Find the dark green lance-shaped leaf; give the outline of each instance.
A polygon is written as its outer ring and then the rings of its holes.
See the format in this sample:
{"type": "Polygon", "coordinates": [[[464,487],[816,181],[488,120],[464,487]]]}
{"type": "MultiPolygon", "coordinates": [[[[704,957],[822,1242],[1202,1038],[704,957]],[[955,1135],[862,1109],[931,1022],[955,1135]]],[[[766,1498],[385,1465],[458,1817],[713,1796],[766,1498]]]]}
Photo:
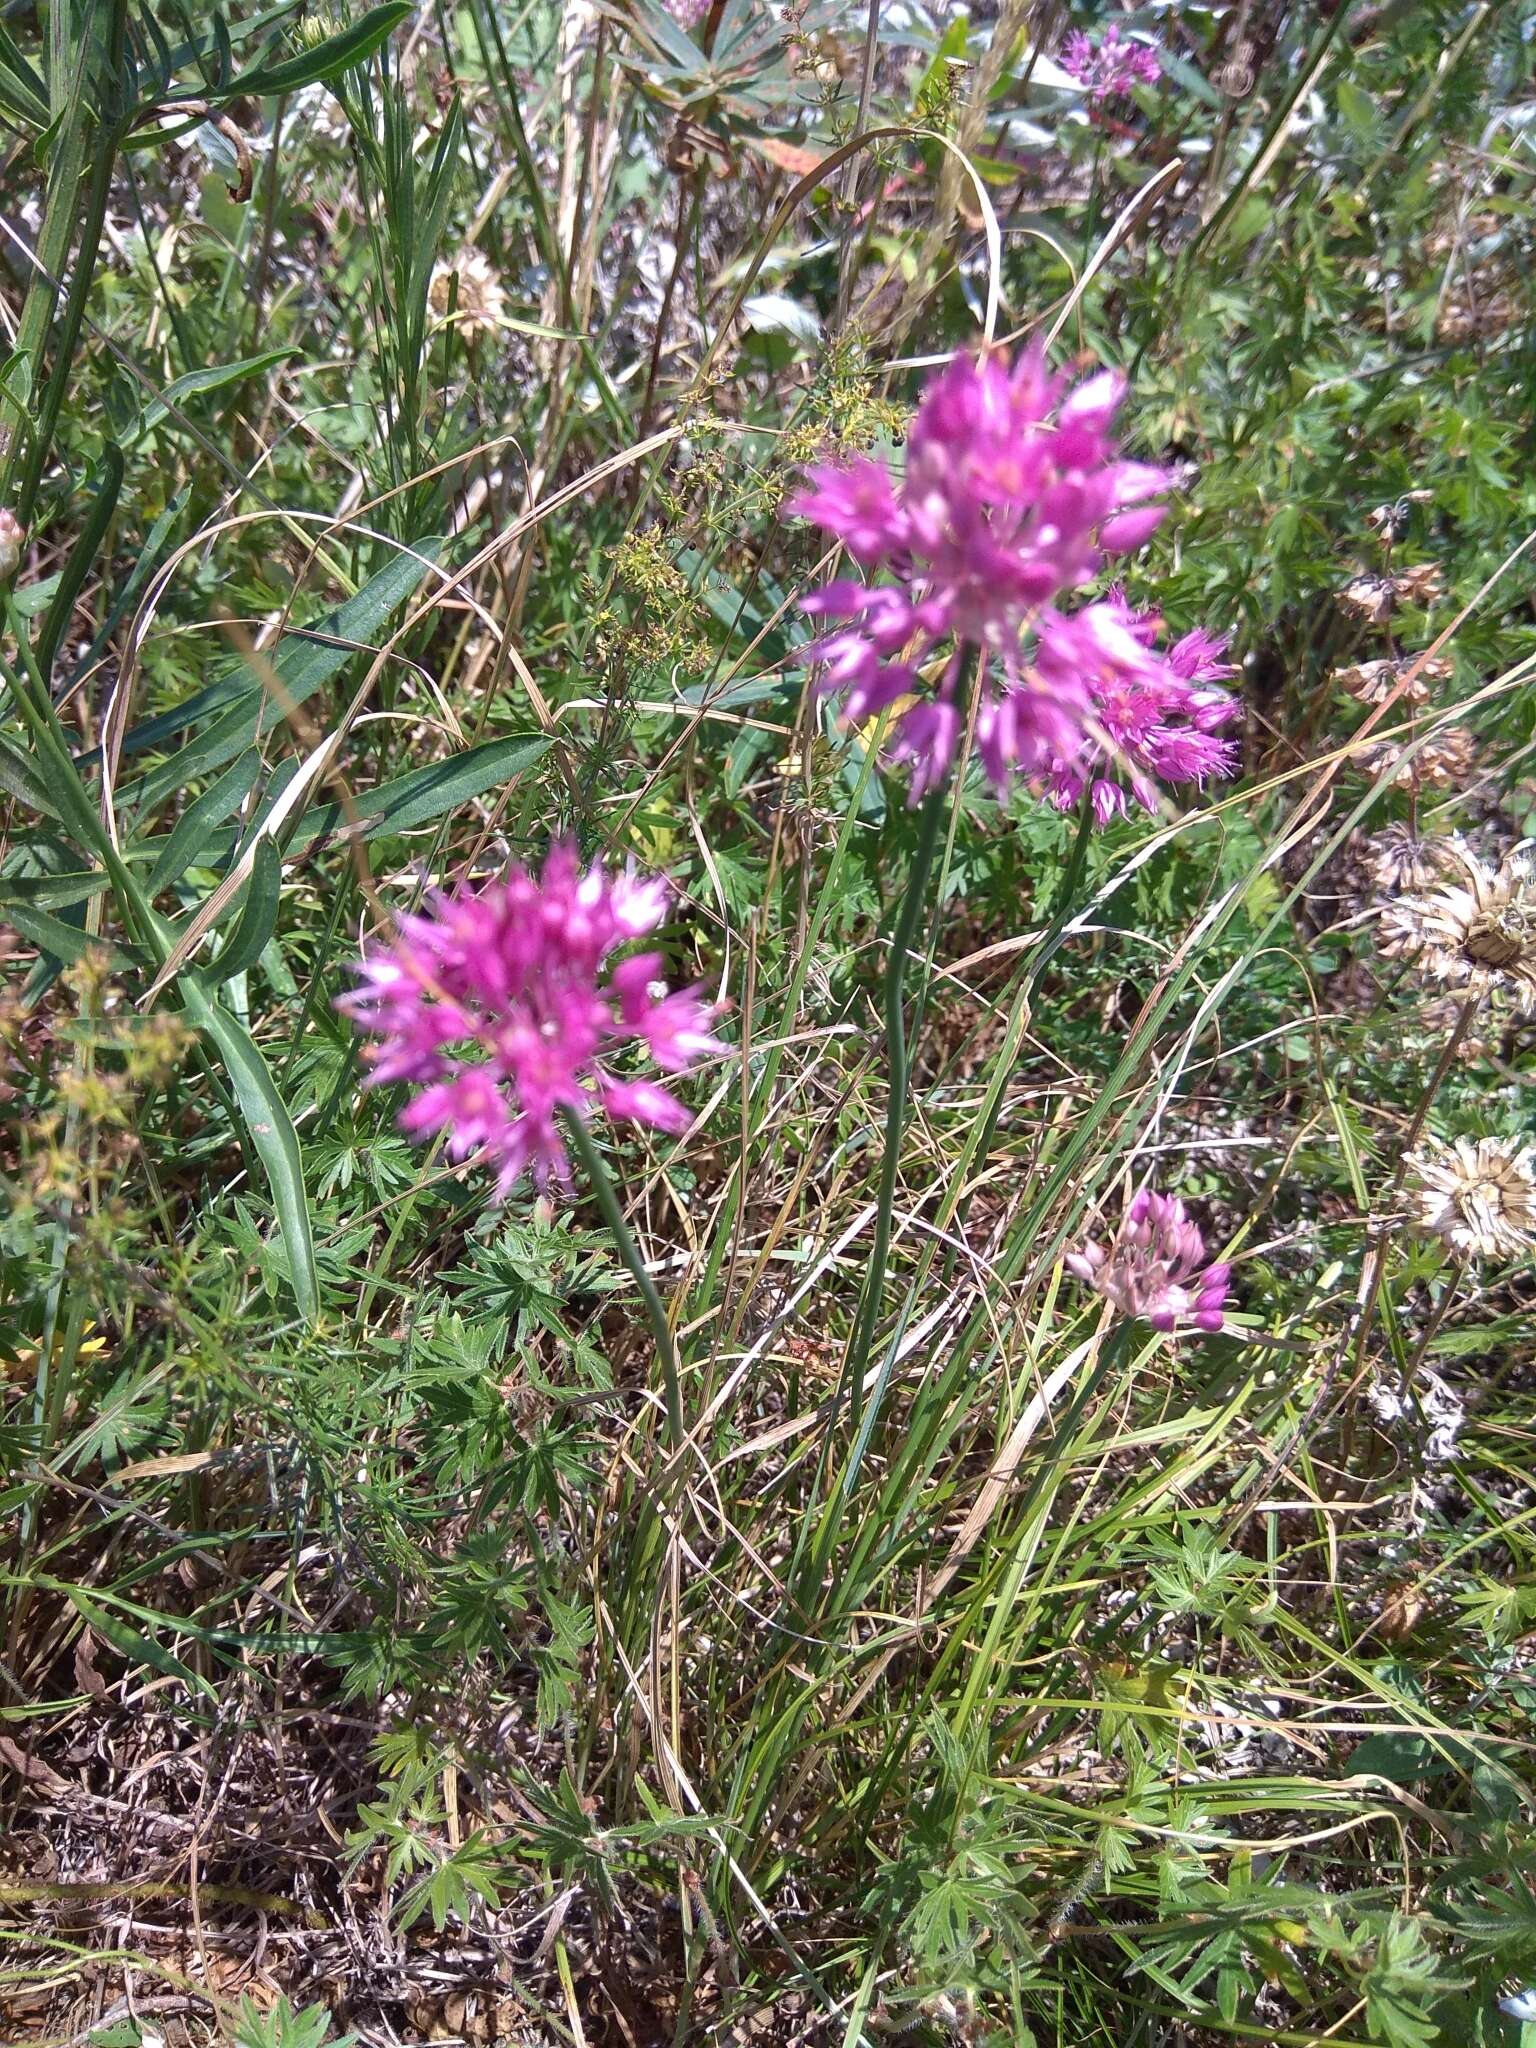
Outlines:
{"type": "Polygon", "coordinates": [[[32,904],[8,897],[4,904],[4,918],[31,944],[58,965],[71,965],[89,950],[98,948],[108,954],[116,964],[126,964],[128,957],[121,948],[96,938],[81,927],[54,916],[32,904]]]}
{"type": "Polygon", "coordinates": [[[291,345],[222,365],[213,365],[191,372],[173,381],[159,396],[147,402],[129,438],[137,439],[167,417],[185,398],[195,394],[218,389],[260,374],[290,359],[297,351],[291,345]]]}
{"type": "Polygon", "coordinates": [[[186,507],[191,489],[179,491],[155,521],[128,578],[118,590],[90,645],[75,660],[69,672],[71,680],[94,667],[100,655],[140,590],[158,565],[172,529],[186,507]]]}
{"type": "MultiPolygon", "coordinates": [[[[360,836],[369,839],[429,824],[470,799],[507,782],[536,763],[547,752],[551,741],[544,735],[520,735],[485,743],[450,759],[408,773],[356,798],[360,836]]],[[[340,804],[332,803],[307,811],[299,823],[293,844],[297,849],[347,826],[340,804]]]]}
{"type": "Polygon", "coordinates": [[[24,753],[7,741],[0,739],[0,789],[43,816],[58,819],[59,813],[49,796],[39,773],[24,753]]]}
{"type": "Polygon", "coordinates": [[[263,837],[255,848],[251,878],[236,926],[209,971],[211,979],[220,985],[256,964],[275,930],[281,895],[281,859],[271,839],[263,837]]]}
{"type": "MultiPolygon", "coordinates": [[[[210,1682],[193,1671],[150,1635],[140,1633],[118,1614],[74,1586],[67,1589],[70,1599],[91,1628],[131,1663],[147,1665],[165,1676],[174,1678],[193,1691],[200,1691],[212,1699],[217,1696],[210,1682]]],[[[151,1626],[161,1617],[147,1616],[151,1626]]],[[[148,1610],[132,1610],[147,1615],[148,1610]]]]}
{"type": "Polygon", "coordinates": [[[195,862],[215,830],[229,818],[253,788],[261,767],[261,757],[254,748],[242,755],[224,774],[186,809],[171,832],[148,877],[145,890],[151,898],[176,881],[195,862]]]}
{"type": "Polygon", "coordinates": [[[21,121],[42,131],[50,124],[51,117],[45,85],[4,27],[0,25],[0,105],[21,121]]]}
{"type": "MultiPolygon", "coordinates": [[[[430,538],[401,553],[362,590],[312,626],[287,632],[273,652],[272,665],[289,704],[302,704],[359,654],[373,653],[372,636],[415,590],[441,550],[442,541],[430,538]]],[[[281,719],[282,710],[244,668],[238,668],[179,705],[131,730],[124,740],[124,755],[154,746],[207,716],[224,713],[210,733],[152,773],[137,793],[138,801],[152,805],[197,773],[222,764],[281,719]],[[205,745],[215,730],[220,737],[212,747],[205,745]]]]}
{"type": "Polygon", "coordinates": [[[311,1222],[303,1180],[301,1150],[293,1122],[259,1048],[243,1025],[211,995],[198,974],[184,973],[177,982],[189,1021],[205,1035],[217,1051],[234,1090],[245,1127],[265,1169],[285,1247],[296,1303],[303,1318],[313,1322],[320,1306],[311,1222]]]}
{"type": "Polygon", "coordinates": [[[0,922],[4,922],[6,905],[13,902],[48,909],[72,907],[111,887],[111,877],[102,870],[76,870],[57,873],[26,876],[8,876],[0,881],[0,922]]]}
{"type": "Polygon", "coordinates": [[[282,61],[259,66],[234,78],[224,89],[227,96],[242,94],[263,97],[289,93],[311,84],[332,80],[366,60],[387,38],[394,28],[414,12],[414,0],[386,0],[386,4],[374,7],[356,21],[310,48],[282,61]]]}
{"type": "Polygon", "coordinates": [[[76,599],[92,568],[114,514],[124,474],[124,456],[119,446],[108,442],[102,453],[98,472],[99,482],[91,509],[60,575],[58,585],[40,629],[36,652],[37,665],[44,679],[50,677],[54,657],[70,618],[76,599]]]}

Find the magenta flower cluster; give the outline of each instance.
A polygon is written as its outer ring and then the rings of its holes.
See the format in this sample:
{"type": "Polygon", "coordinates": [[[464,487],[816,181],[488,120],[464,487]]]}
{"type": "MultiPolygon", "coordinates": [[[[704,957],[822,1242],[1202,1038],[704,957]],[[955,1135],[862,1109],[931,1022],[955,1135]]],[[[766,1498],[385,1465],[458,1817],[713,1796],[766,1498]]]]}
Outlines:
{"type": "Polygon", "coordinates": [[[677,1133],[687,1126],[690,1114],[669,1090],[650,1077],[621,1078],[606,1063],[620,1049],[638,1048],[666,1073],[679,1073],[703,1055],[723,1049],[709,1031],[713,1008],[695,989],[666,993],[658,952],[610,956],[657,927],[667,908],[666,884],[582,866],[570,845],[556,844],[537,878],[515,863],[503,880],[482,889],[436,894],[425,914],[399,917],[391,945],[372,949],[356,969],[362,984],[336,1003],[375,1042],[367,1054],[371,1085],[405,1082],[420,1089],[398,1116],[401,1128],[417,1139],[445,1130],[448,1155],[457,1161],[482,1152],[497,1169],[497,1197],[503,1197],[526,1170],[540,1186],[570,1174],[558,1114],[588,1119],[596,1102],[611,1116],[677,1133]]]}
{"type": "Polygon", "coordinates": [[[1059,55],[1062,68],[1087,90],[1089,97],[1096,102],[1130,93],[1136,84],[1156,85],[1161,75],[1161,63],[1156,49],[1124,35],[1117,25],[1111,25],[1097,41],[1082,31],[1074,31],[1064,39],[1059,55]]]}
{"type": "Polygon", "coordinates": [[[1217,735],[1241,710],[1235,697],[1215,685],[1236,673],[1222,658],[1227,641],[1196,628],[1160,654],[1155,648],[1162,622],[1155,610],[1134,610],[1115,586],[1103,602],[1077,615],[1091,710],[1083,743],[1075,755],[1054,760],[1043,779],[1052,801],[1061,809],[1074,808],[1086,790],[1100,825],[1126,810],[1132,800],[1148,810],[1156,810],[1159,783],[1203,785],[1211,777],[1230,775],[1238,764],[1235,745],[1217,735]]]}
{"type": "Polygon", "coordinates": [[[1221,1330],[1231,1268],[1225,1261],[1207,1264],[1203,1236],[1179,1199],[1144,1188],[1132,1199],[1116,1238],[1107,1246],[1092,1242],[1066,1258],[1068,1268],[1127,1315],[1145,1319],[1159,1330],[1170,1331],[1190,1323],[1205,1331],[1221,1330]]]}
{"type": "Polygon", "coordinates": [[[1191,674],[1154,651],[1146,621],[1116,599],[1065,612],[1061,601],[1096,580],[1108,557],[1140,547],[1164,517],[1165,470],[1122,458],[1112,428],[1126,385],[1119,371],[1102,370],[1073,387],[1031,350],[1015,360],[959,358],[928,384],[912,426],[901,479],[873,455],[813,468],[789,509],[837,537],[857,564],[885,580],[838,579],[803,602],[813,616],[841,623],[806,649],[807,659],[823,665],[822,689],[842,695],[848,717],[861,721],[911,697],[895,728],[893,754],[912,763],[912,801],[946,777],[960,736],[963,689],[978,691],[976,742],[985,771],[1000,789],[1019,771],[1058,793],[1102,781],[1103,738],[1137,742],[1126,766],[1140,801],[1154,772],[1194,780],[1227,766],[1222,750],[1181,737],[1215,715],[1202,693],[1220,648],[1202,638],[1191,674]]]}

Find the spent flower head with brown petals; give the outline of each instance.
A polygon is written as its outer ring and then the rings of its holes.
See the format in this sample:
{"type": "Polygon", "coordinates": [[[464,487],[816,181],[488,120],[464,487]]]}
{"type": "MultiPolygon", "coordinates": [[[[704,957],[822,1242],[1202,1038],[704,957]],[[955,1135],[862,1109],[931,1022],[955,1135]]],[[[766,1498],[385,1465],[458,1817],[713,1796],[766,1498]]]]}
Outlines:
{"type": "Polygon", "coordinates": [[[1221,1330],[1231,1268],[1227,1262],[1206,1263],[1204,1237],[1180,1200],[1144,1187],[1132,1200],[1116,1237],[1107,1247],[1092,1241],[1065,1258],[1068,1269],[1130,1316],[1146,1318],[1156,1329],[1171,1331],[1188,1323],[1207,1331],[1221,1330]]]}
{"type": "Polygon", "coordinates": [[[1420,740],[1370,742],[1353,755],[1362,772],[1372,778],[1416,790],[1461,788],[1469,781],[1477,765],[1477,739],[1466,726],[1448,725],[1420,740]]]}
{"type": "Polygon", "coordinates": [[[1430,1143],[1407,1156],[1415,1223],[1421,1231],[1437,1236],[1460,1257],[1492,1260],[1515,1258],[1536,1247],[1536,1156],[1531,1149],[1494,1136],[1474,1140],[1464,1137],[1447,1144],[1430,1143]]]}
{"type": "Polygon", "coordinates": [[[691,1119],[683,1104],[656,1080],[615,1076],[607,1063],[614,1052],[637,1047],[667,1073],[680,1073],[701,1056],[725,1049],[708,1031],[714,1008],[695,990],[665,991],[660,953],[612,954],[657,927],[667,909],[666,883],[581,866],[571,845],[556,843],[537,877],[516,863],[499,883],[434,895],[425,915],[400,915],[390,945],[371,949],[355,969],[364,985],[338,998],[335,1006],[377,1042],[367,1050],[371,1085],[406,1082],[420,1089],[397,1119],[412,1138],[445,1132],[448,1155],[458,1161],[480,1151],[498,1168],[498,1200],[528,1170],[537,1184],[570,1178],[557,1113],[587,1120],[596,1105],[613,1117],[680,1133],[691,1119]]]}
{"type": "Polygon", "coordinates": [[[1523,1012],[1536,1008],[1536,881],[1529,858],[1519,848],[1507,854],[1496,869],[1486,865],[1464,842],[1447,841],[1443,858],[1445,881],[1422,893],[1402,896],[1382,907],[1377,942],[1386,956],[1408,958],[1435,979],[1475,1000],[1504,994],[1523,1012]]]}
{"type": "Polygon", "coordinates": [[[1364,841],[1360,850],[1376,890],[1389,897],[1407,892],[1420,893],[1433,887],[1447,872],[1447,860],[1454,857],[1454,843],[1447,837],[1421,836],[1404,823],[1391,823],[1364,841]]]}
{"type": "Polygon", "coordinates": [[[1401,678],[1408,676],[1398,701],[1404,706],[1415,707],[1428,701],[1433,684],[1448,680],[1454,673],[1453,665],[1442,657],[1403,656],[1393,659],[1377,659],[1338,668],[1333,673],[1333,679],[1359,701],[1375,705],[1385,703],[1397,689],[1401,678]]]}

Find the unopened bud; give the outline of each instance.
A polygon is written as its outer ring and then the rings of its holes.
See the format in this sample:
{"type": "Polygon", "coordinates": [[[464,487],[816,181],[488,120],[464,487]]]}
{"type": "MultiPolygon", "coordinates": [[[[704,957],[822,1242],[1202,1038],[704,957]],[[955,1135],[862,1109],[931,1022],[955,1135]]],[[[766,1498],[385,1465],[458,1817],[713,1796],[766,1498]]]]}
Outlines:
{"type": "Polygon", "coordinates": [[[22,526],[13,512],[8,509],[0,508],[0,579],[7,580],[13,576],[19,564],[25,535],[22,526]]]}

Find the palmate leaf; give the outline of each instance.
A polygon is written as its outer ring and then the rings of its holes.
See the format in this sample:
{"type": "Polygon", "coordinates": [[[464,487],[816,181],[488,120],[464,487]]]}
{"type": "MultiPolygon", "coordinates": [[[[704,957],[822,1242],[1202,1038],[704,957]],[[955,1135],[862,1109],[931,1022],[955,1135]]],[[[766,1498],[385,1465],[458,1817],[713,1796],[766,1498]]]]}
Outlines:
{"type": "Polygon", "coordinates": [[[1394,1913],[1378,1940],[1375,1956],[1362,1984],[1371,2031],[1389,2048],[1430,2048],[1444,2037],[1431,2011],[1436,2001],[1462,1981],[1441,1973],[1439,1962],[1417,1922],[1394,1913]]]}
{"type": "Polygon", "coordinates": [[[397,1918],[400,1927],[409,1927],[425,1913],[429,1913],[435,1932],[442,1933],[450,1920],[469,1922],[478,1899],[494,1911],[502,1902],[498,1873],[503,1859],[483,1832],[474,1833],[412,1885],[400,1901],[397,1918]]]}

